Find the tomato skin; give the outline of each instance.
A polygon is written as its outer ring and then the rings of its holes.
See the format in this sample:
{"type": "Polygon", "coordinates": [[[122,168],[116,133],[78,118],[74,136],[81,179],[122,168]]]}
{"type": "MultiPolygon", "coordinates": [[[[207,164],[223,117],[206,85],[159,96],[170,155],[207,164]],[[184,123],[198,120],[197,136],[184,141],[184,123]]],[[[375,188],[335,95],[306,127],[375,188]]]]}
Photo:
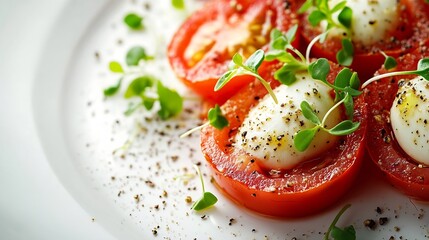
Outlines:
{"type": "MultiPolygon", "coordinates": [[[[248,21],[249,17],[259,16],[259,21],[268,21],[271,26],[286,32],[293,24],[297,24],[296,15],[291,12],[291,4],[282,0],[236,0],[241,9],[239,10],[232,6],[230,0],[213,0],[207,2],[202,9],[191,15],[182,25],[173,37],[168,48],[168,56],[171,66],[177,77],[183,81],[188,87],[201,96],[208,102],[222,104],[242,87],[250,83],[253,79],[247,76],[240,76],[219,91],[214,92],[214,87],[217,81],[227,70],[233,54],[238,51],[238,49],[231,51],[228,44],[237,44],[236,39],[242,32],[244,26],[240,26],[240,22],[248,21]],[[188,54],[188,48],[196,45],[192,42],[195,36],[201,36],[200,32],[203,29],[210,29],[209,24],[216,25],[221,25],[220,30],[213,27],[212,31],[206,40],[214,42],[203,51],[203,56],[195,62],[191,63],[188,54]],[[240,20],[233,20],[236,18],[240,20]]],[[[247,40],[245,48],[253,47],[251,53],[267,45],[269,41],[269,32],[264,32],[265,42],[259,42],[253,36],[242,40],[247,40]]],[[[300,42],[297,39],[295,43],[300,42]]]]}
{"type": "MultiPolygon", "coordinates": [[[[364,155],[366,125],[366,107],[361,98],[357,99],[355,111],[355,121],[359,121],[361,125],[357,131],[343,138],[338,146],[330,150],[318,158],[301,164],[293,169],[283,171],[279,174],[272,174],[258,166],[257,161],[252,161],[253,157],[233,147],[232,141],[238,129],[251,107],[257,104],[258,100],[266,94],[264,87],[258,82],[254,82],[236,94],[223,105],[223,110],[231,126],[220,130],[216,129],[210,126],[202,129],[201,142],[202,151],[213,173],[213,177],[221,189],[240,205],[264,215],[279,217],[301,217],[321,211],[334,203],[349,189],[358,174],[364,155]]],[[[272,65],[264,69],[261,74],[266,79],[272,79],[272,65]]],[[[278,81],[271,81],[272,88],[278,86],[278,81]]],[[[329,78],[332,82],[334,76],[333,72],[329,78]]],[[[333,71],[338,73],[338,68],[333,71]]]]}
{"type": "MultiPolygon", "coordinates": [[[[411,79],[416,76],[406,76],[404,77],[398,77],[382,79],[367,86],[364,92],[365,101],[367,102],[369,111],[368,122],[369,126],[368,135],[367,149],[370,156],[375,165],[379,168],[390,182],[401,191],[410,197],[422,200],[429,201],[429,167],[422,167],[403,151],[396,140],[390,122],[390,109],[393,103],[398,90],[398,81],[402,79],[411,79]]],[[[406,55],[399,60],[396,71],[416,69],[417,64],[420,59],[424,57],[429,57],[429,41],[426,41],[422,46],[411,53],[406,55]]],[[[383,73],[387,71],[382,69],[378,72],[383,73]]]]}
{"type": "MultiPolygon", "coordinates": [[[[380,68],[384,62],[385,58],[381,53],[380,50],[384,52],[388,55],[395,58],[407,53],[418,47],[419,44],[429,38],[429,9],[428,4],[424,3],[424,0],[399,0],[401,12],[401,16],[399,25],[394,32],[390,33],[389,40],[379,42],[371,46],[355,46],[355,54],[351,67],[354,71],[358,72],[361,79],[366,80],[373,76],[374,72],[380,68]]],[[[324,57],[336,63],[336,53],[342,48],[341,43],[341,39],[337,38],[335,39],[328,39],[322,44],[318,42],[314,45],[311,52],[313,57],[324,57]]],[[[307,19],[307,15],[302,15],[300,19],[302,23],[302,38],[306,45],[321,32],[311,25],[307,19]]]]}

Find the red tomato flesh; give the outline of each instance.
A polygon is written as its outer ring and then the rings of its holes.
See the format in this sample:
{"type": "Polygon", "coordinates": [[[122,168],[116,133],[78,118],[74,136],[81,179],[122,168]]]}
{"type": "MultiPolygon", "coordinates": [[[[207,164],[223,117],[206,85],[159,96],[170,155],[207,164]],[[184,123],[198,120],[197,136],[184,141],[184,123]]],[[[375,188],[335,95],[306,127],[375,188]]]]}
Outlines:
{"type": "MultiPolygon", "coordinates": [[[[371,46],[354,46],[355,50],[355,54],[351,67],[354,71],[358,72],[361,79],[366,80],[373,76],[374,72],[382,66],[385,58],[380,51],[384,52],[388,55],[395,58],[407,53],[418,47],[419,43],[429,38],[429,8],[427,3],[424,3],[424,0],[400,0],[399,3],[400,14],[399,25],[394,31],[388,34],[385,39],[371,46]]],[[[311,52],[313,57],[323,57],[336,62],[336,54],[342,47],[340,38],[327,39],[323,44],[318,42],[314,45],[311,52]]],[[[302,27],[302,39],[306,42],[305,47],[315,37],[321,33],[319,28],[311,26],[307,19],[308,15],[304,14],[300,20],[302,27]]]]}
{"type": "MultiPolygon", "coordinates": [[[[250,109],[257,104],[259,99],[266,95],[266,90],[259,82],[255,81],[235,95],[223,105],[223,112],[229,121],[230,125],[222,130],[218,130],[210,126],[203,129],[201,139],[202,151],[214,174],[213,176],[218,185],[234,200],[243,206],[264,215],[283,217],[297,217],[312,214],[322,210],[336,202],[350,187],[358,174],[364,153],[366,125],[366,108],[361,98],[357,99],[355,107],[355,120],[361,123],[360,128],[352,134],[342,138],[336,146],[317,158],[309,160],[290,170],[282,171],[269,171],[258,166],[256,158],[240,150],[234,148],[233,139],[250,109]]],[[[270,65],[260,73],[266,79],[272,79],[274,65],[270,65]]],[[[328,80],[332,81],[340,69],[333,68],[328,80]]],[[[280,84],[276,81],[270,81],[273,88],[280,84]]]]}
{"type": "Polygon", "coordinates": [[[271,29],[276,28],[286,32],[293,24],[297,24],[295,15],[291,12],[289,3],[281,0],[238,0],[233,2],[229,0],[214,0],[206,3],[204,7],[190,16],[183,24],[173,37],[168,49],[168,57],[173,70],[176,74],[186,85],[211,103],[223,103],[242,87],[254,80],[247,76],[240,76],[218,92],[214,92],[214,87],[220,76],[228,70],[228,66],[233,55],[238,52],[247,57],[258,49],[262,48],[268,44],[271,29]]]}
{"type": "MultiPolygon", "coordinates": [[[[396,140],[390,122],[390,110],[398,90],[398,82],[402,79],[411,79],[416,76],[404,76],[402,77],[386,78],[370,84],[365,90],[365,100],[368,105],[368,124],[372,127],[368,129],[368,138],[367,149],[373,161],[393,185],[406,194],[413,198],[429,201],[429,166],[421,166],[403,151],[396,140]]],[[[420,59],[425,57],[429,57],[429,40],[426,43],[412,53],[406,55],[398,61],[398,67],[394,71],[409,70],[413,70],[417,68],[417,64],[420,59]]],[[[387,72],[382,69],[380,73],[387,72]]]]}

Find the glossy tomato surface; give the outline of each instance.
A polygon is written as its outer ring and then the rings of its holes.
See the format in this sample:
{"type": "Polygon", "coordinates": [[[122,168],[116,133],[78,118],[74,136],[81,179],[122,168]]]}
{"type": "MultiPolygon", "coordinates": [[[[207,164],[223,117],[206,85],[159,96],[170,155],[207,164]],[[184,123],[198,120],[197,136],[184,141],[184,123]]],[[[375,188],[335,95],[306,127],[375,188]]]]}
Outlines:
{"type": "MultiPolygon", "coordinates": [[[[251,108],[257,104],[259,100],[266,95],[266,89],[258,82],[253,82],[234,96],[223,105],[223,110],[230,123],[229,127],[219,130],[210,126],[203,129],[201,140],[202,151],[214,173],[213,176],[218,185],[234,200],[240,205],[264,215],[280,217],[296,217],[308,215],[322,210],[337,201],[351,186],[359,171],[364,153],[366,125],[366,108],[361,99],[357,100],[355,110],[355,121],[359,121],[361,125],[357,131],[341,139],[335,147],[317,158],[309,160],[290,170],[282,171],[270,171],[260,167],[256,158],[234,147],[234,138],[241,124],[251,108]]],[[[265,68],[261,73],[265,79],[272,78],[273,64],[265,68]]],[[[333,69],[333,73],[328,77],[331,81],[339,69],[333,69]]],[[[272,86],[276,87],[279,82],[271,81],[272,86]]]]}
{"type": "MultiPolygon", "coordinates": [[[[365,90],[364,94],[368,107],[368,137],[367,149],[373,161],[393,185],[409,196],[419,199],[429,201],[429,167],[420,165],[416,162],[402,150],[395,138],[390,122],[390,110],[398,90],[398,82],[402,79],[411,79],[416,76],[407,76],[403,77],[386,78],[370,84],[365,90]]],[[[429,57],[429,41],[412,53],[406,55],[400,59],[396,70],[412,70],[416,69],[418,61],[424,57],[429,57]]],[[[381,74],[386,70],[380,70],[381,74]]]]}
{"type": "Polygon", "coordinates": [[[270,32],[274,27],[286,32],[293,24],[297,24],[296,16],[292,12],[290,3],[282,0],[239,0],[235,1],[225,0],[210,0],[201,9],[193,14],[186,20],[173,37],[168,49],[168,57],[173,70],[176,74],[186,85],[211,103],[222,103],[241,88],[251,82],[252,78],[245,76],[239,77],[218,92],[214,93],[214,86],[220,76],[228,70],[228,66],[233,55],[238,52],[247,57],[251,55],[256,50],[265,46],[269,43],[270,32]]]}
{"type": "MultiPolygon", "coordinates": [[[[409,52],[418,47],[419,44],[429,38],[429,4],[422,0],[399,0],[400,17],[398,26],[394,31],[390,32],[386,38],[370,46],[361,46],[354,44],[355,54],[351,68],[357,72],[363,81],[373,76],[374,72],[382,66],[385,58],[380,51],[384,52],[388,55],[394,57],[398,57],[409,52]]],[[[326,40],[323,44],[317,42],[312,49],[312,56],[317,57],[323,57],[336,62],[336,54],[342,47],[340,38],[331,38],[326,40]]],[[[305,42],[305,46],[315,37],[321,33],[320,28],[314,27],[308,22],[308,14],[303,14],[300,18],[302,29],[302,37],[305,42]]]]}

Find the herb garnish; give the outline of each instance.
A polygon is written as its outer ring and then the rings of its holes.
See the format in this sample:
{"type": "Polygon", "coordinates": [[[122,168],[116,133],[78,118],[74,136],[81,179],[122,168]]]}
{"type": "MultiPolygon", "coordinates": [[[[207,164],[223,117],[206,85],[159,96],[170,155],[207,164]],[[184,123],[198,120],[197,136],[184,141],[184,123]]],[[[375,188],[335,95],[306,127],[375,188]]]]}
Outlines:
{"type": "Polygon", "coordinates": [[[180,10],[185,8],[185,5],[184,0],[171,0],[171,3],[173,7],[180,10]]]}
{"type": "Polygon", "coordinates": [[[137,66],[141,60],[145,61],[154,59],[154,57],[152,56],[147,55],[146,51],[143,47],[139,46],[134,46],[127,52],[126,57],[126,64],[129,66],[137,66]]]}
{"type": "Polygon", "coordinates": [[[199,176],[201,182],[203,195],[202,196],[202,197],[193,204],[191,208],[192,209],[196,211],[200,211],[208,208],[214,205],[218,200],[216,196],[210,192],[206,192],[205,189],[203,177],[201,172],[199,168],[195,165],[194,166],[199,176]]]}
{"type": "Polygon", "coordinates": [[[214,108],[212,108],[208,111],[208,115],[207,117],[209,121],[208,121],[201,125],[191,129],[181,135],[180,138],[183,138],[190,135],[195,132],[207,126],[211,125],[216,128],[216,129],[221,130],[225,127],[229,126],[229,122],[223,114],[221,108],[216,104],[214,108]]]}
{"type": "Polygon", "coordinates": [[[386,70],[389,70],[395,68],[397,66],[397,62],[396,62],[395,58],[392,57],[387,55],[387,54],[382,51],[380,51],[381,53],[385,58],[384,64],[383,65],[386,70]]]}
{"type": "Polygon", "coordinates": [[[328,0],[306,0],[306,1],[297,12],[300,14],[304,13],[312,7],[315,7],[310,13],[308,17],[309,22],[313,27],[321,23],[319,22],[326,21],[327,25],[325,31],[320,35],[322,36],[320,39],[322,43],[325,40],[326,36],[330,29],[335,28],[342,29],[346,34],[347,38],[342,38],[342,49],[336,54],[337,61],[340,65],[345,66],[350,66],[353,60],[354,52],[352,43],[350,38],[351,34],[353,11],[350,7],[346,6],[347,1],[342,1],[338,3],[331,9],[328,3],[328,0]],[[334,19],[334,15],[338,12],[338,16],[336,20],[334,19]]]}
{"type": "Polygon", "coordinates": [[[267,90],[275,102],[277,103],[277,99],[269,84],[266,80],[261,77],[257,71],[260,66],[264,60],[265,55],[263,50],[256,50],[243,64],[243,57],[238,53],[235,54],[232,59],[232,64],[229,66],[230,70],[223,74],[217,82],[214,88],[215,91],[217,91],[227,84],[231,80],[236,76],[247,75],[253,76],[259,80],[264,86],[267,90]]]}
{"type": "Polygon", "coordinates": [[[313,79],[318,80],[335,90],[335,104],[325,115],[322,120],[319,119],[308,102],[304,101],[300,104],[304,117],[316,125],[311,128],[302,130],[297,132],[294,138],[294,144],[298,151],[305,151],[312,141],[319,130],[323,130],[333,135],[346,135],[355,131],[360,126],[359,122],[352,122],[354,109],[353,98],[361,94],[359,90],[360,81],[356,73],[347,68],[339,72],[333,84],[327,82],[327,77],[330,71],[330,65],[328,60],[323,58],[310,63],[302,54],[291,45],[297,28],[294,25],[285,35],[276,29],[272,30],[271,35],[270,48],[266,55],[263,50],[258,50],[253,54],[249,58],[243,65],[242,58],[239,54],[234,55],[233,62],[240,68],[233,68],[224,74],[218,81],[215,88],[216,91],[222,87],[235,76],[246,74],[256,77],[264,86],[277,104],[277,99],[268,82],[261,77],[257,72],[259,67],[264,59],[268,61],[276,60],[284,64],[274,74],[274,78],[285,85],[292,85],[296,80],[296,74],[299,72],[307,71],[313,79]],[[331,112],[342,104],[345,107],[348,118],[330,129],[325,129],[325,123],[331,112]]]}
{"type": "Polygon", "coordinates": [[[220,108],[219,105],[215,104],[217,105],[215,107],[210,109],[208,113],[208,119],[211,125],[216,128],[220,130],[229,125],[229,123],[228,121],[222,113],[220,108]]]}
{"type": "Polygon", "coordinates": [[[324,240],[329,240],[330,236],[335,240],[355,240],[356,238],[356,233],[354,228],[353,225],[348,226],[343,229],[340,228],[336,226],[336,224],[342,215],[351,205],[347,204],[340,210],[329,227],[325,235],[324,240]]]}
{"type": "Polygon", "coordinates": [[[384,78],[396,76],[405,75],[418,75],[424,78],[429,81],[429,58],[422,58],[424,59],[420,59],[417,66],[417,70],[404,71],[392,72],[387,73],[375,76],[369,79],[363,84],[362,83],[362,88],[364,88],[373,82],[384,78]]]}
{"type": "MultiPolygon", "coordinates": [[[[129,84],[124,94],[124,99],[140,98],[140,101],[136,103],[131,102],[124,113],[127,117],[140,108],[143,107],[148,110],[151,110],[156,102],[159,102],[160,108],[157,113],[162,120],[165,120],[174,116],[181,112],[183,107],[183,99],[176,91],[165,86],[163,84],[160,80],[153,76],[149,75],[144,75],[138,74],[136,78],[134,73],[130,71],[125,71],[122,65],[116,61],[109,62],[109,69],[111,72],[121,74],[120,78],[116,84],[103,90],[104,96],[109,97],[114,95],[119,92],[122,83],[124,78],[134,76],[134,79],[129,84]]],[[[132,68],[138,65],[140,61],[145,61],[153,59],[153,57],[146,54],[145,49],[139,46],[134,46],[126,53],[126,62],[127,66],[132,68]]]]}
{"type": "Polygon", "coordinates": [[[138,30],[143,28],[143,23],[142,25],[143,18],[139,15],[135,13],[130,13],[126,15],[123,20],[126,25],[131,29],[134,30],[138,30]]]}

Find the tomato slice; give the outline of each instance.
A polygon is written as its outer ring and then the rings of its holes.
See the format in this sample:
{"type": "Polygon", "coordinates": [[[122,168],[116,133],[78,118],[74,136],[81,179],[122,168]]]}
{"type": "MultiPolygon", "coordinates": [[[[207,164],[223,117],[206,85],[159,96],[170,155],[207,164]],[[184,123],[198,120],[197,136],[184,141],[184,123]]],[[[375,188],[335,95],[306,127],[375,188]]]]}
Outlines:
{"type": "MultiPolygon", "coordinates": [[[[372,127],[368,129],[368,141],[367,148],[370,156],[375,164],[384,174],[391,183],[400,190],[411,197],[428,201],[429,199],[429,167],[422,167],[403,151],[396,140],[390,122],[390,110],[398,90],[398,83],[400,79],[411,79],[416,76],[409,76],[407,77],[398,77],[383,79],[370,84],[365,90],[364,95],[369,108],[368,119],[368,124],[372,127]]],[[[415,69],[419,60],[424,57],[429,57],[429,41],[426,41],[422,46],[413,52],[404,56],[398,63],[397,71],[415,69]]],[[[387,71],[380,70],[380,74],[387,71]]]]}
{"type": "MultiPolygon", "coordinates": [[[[292,169],[283,171],[270,171],[260,167],[254,157],[235,148],[233,143],[234,137],[250,109],[257,104],[259,99],[266,95],[266,89],[256,81],[241,90],[223,105],[223,111],[230,124],[229,127],[219,130],[209,126],[202,130],[201,143],[202,151],[213,172],[213,176],[219,187],[225,191],[230,197],[241,205],[264,215],[283,217],[295,217],[308,215],[322,210],[335,202],[349,189],[358,173],[361,165],[364,152],[366,125],[366,106],[360,98],[355,102],[355,121],[359,121],[361,125],[357,131],[341,139],[336,146],[317,158],[305,162],[292,169]]],[[[277,66],[269,65],[264,67],[261,74],[265,79],[271,79],[271,84],[274,89],[280,83],[272,80],[272,74],[277,66]]],[[[331,82],[340,69],[331,67],[333,71],[328,77],[331,82]]]]}
{"type": "Polygon", "coordinates": [[[206,3],[202,9],[196,12],[187,19],[173,37],[168,49],[168,57],[173,70],[176,74],[186,85],[211,103],[222,103],[242,87],[250,83],[253,79],[247,76],[239,77],[216,93],[213,89],[219,77],[228,70],[228,65],[233,55],[238,52],[247,57],[258,49],[268,44],[271,29],[276,28],[286,32],[293,24],[298,24],[295,15],[290,11],[291,6],[287,1],[277,0],[238,0],[234,1],[226,0],[213,0],[206,3]]]}
{"type": "MultiPolygon", "coordinates": [[[[386,39],[371,46],[355,46],[355,54],[351,68],[357,72],[363,81],[373,76],[374,72],[380,68],[383,63],[385,58],[380,51],[384,52],[388,55],[396,58],[418,47],[419,43],[429,38],[429,5],[422,0],[399,0],[399,7],[401,14],[398,27],[393,32],[389,33],[386,39]]],[[[314,45],[311,52],[313,56],[326,58],[332,61],[336,62],[336,54],[342,47],[340,38],[329,38],[322,44],[318,42],[314,45]]],[[[305,14],[301,16],[300,21],[302,24],[302,37],[307,45],[315,37],[321,33],[317,28],[312,27],[308,21],[308,17],[305,14]]]]}

